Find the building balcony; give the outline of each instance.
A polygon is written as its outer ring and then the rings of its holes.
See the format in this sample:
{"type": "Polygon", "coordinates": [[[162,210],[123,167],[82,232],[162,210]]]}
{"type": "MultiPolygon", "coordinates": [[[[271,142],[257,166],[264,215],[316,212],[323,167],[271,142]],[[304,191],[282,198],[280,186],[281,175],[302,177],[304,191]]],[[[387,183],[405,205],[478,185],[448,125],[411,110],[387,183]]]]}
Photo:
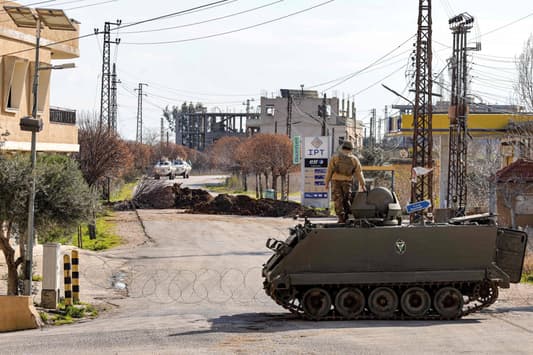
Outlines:
{"type": "Polygon", "coordinates": [[[54,107],[50,107],[50,113],[49,117],[50,123],[66,124],[71,125],[75,125],[76,123],[76,111],[74,110],[67,109],[54,107]]]}

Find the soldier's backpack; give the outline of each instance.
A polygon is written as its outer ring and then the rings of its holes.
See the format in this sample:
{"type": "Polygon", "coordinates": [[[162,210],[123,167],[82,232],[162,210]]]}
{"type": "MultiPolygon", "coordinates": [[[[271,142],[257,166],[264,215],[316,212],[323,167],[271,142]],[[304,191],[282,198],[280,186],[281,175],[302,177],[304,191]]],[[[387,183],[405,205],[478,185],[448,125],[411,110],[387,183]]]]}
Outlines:
{"type": "Polygon", "coordinates": [[[339,158],[335,167],[335,172],[339,173],[339,174],[347,176],[351,176],[355,171],[355,165],[350,155],[340,154],[338,156],[339,158]]]}

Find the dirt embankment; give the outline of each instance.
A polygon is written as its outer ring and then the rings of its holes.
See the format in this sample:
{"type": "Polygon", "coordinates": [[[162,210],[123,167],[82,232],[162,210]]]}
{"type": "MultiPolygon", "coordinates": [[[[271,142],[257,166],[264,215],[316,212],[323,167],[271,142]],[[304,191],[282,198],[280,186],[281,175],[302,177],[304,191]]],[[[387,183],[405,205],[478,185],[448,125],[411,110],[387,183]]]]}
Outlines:
{"type": "Polygon", "coordinates": [[[249,216],[276,217],[288,217],[303,216],[311,217],[324,216],[325,212],[303,206],[296,202],[267,199],[254,199],[244,195],[236,195],[220,194],[214,197],[207,191],[199,189],[182,188],[180,182],[173,185],[164,185],[152,180],[145,180],[138,187],[135,195],[131,201],[122,201],[114,204],[113,208],[117,210],[126,210],[134,208],[141,209],[166,209],[175,208],[184,209],[189,213],[216,214],[227,214],[249,216]]]}

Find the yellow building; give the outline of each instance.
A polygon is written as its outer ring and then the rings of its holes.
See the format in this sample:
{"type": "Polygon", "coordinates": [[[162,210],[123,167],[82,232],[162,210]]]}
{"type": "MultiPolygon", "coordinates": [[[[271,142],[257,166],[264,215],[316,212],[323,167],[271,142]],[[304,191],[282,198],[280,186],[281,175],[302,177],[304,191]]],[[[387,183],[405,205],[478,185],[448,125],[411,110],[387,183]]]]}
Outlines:
{"type": "MultiPolygon", "coordinates": [[[[523,157],[531,159],[533,152],[532,140],[533,114],[520,112],[521,107],[509,105],[495,105],[473,104],[469,108],[469,112],[467,122],[468,134],[474,139],[467,144],[474,144],[478,140],[485,143],[492,142],[499,146],[499,152],[502,158],[502,167],[507,166],[517,159],[523,157]]],[[[447,175],[441,176],[440,171],[448,171],[448,157],[449,143],[448,139],[450,122],[447,110],[449,102],[440,102],[433,106],[432,126],[434,150],[434,163],[435,170],[433,191],[437,206],[445,207],[447,184],[447,175]]],[[[387,129],[387,138],[395,141],[396,145],[399,149],[399,154],[409,163],[412,150],[413,120],[412,107],[407,105],[396,105],[392,107],[400,110],[400,115],[396,117],[390,117],[387,129]]]]}
{"type": "MultiPolygon", "coordinates": [[[[0,133],[7,131],[8,135],[2,139],[2,150],[11,151],[30,151],[31,133],[21,131],[19,127],[20,118],[31,115],[33,103],[32,87],[35,64],[36,29],[18,27],[3,9],[0,13],[0,53],[1,57],[0,70],[0,133]]],[[[52,70],[39,70],[38,115],[42,118],[44,127],[42,131],[37,134],[37,150],[53,152],[79,152],[75,111],[55,108],[51,109],[49,104],[50,84],[52,70]]],[[[49,67],[53,59],[71,59],[79,57],[79,45],[77,39],[68,40],[79,36],[79,27],[77,22],[73,21],[76,31],[50,30],[45,25],[41,32],[40,67],[49,67]]],[[[19,5],[11,2],[4,2],[1,6],[14,6],[19,5]]]]}

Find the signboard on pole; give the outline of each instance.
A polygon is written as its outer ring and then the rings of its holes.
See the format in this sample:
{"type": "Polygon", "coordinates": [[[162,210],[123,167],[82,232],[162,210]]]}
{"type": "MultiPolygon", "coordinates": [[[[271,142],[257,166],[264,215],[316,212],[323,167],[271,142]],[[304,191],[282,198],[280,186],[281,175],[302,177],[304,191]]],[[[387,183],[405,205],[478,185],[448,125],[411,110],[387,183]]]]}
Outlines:
{"type": "Polygon", "coordinates": [[[427,209],[427,208],[431,207],[431,202],[428,200],[423,200],[417,202],[406,205],[406,212],[409,214],[427,209]]]}
{"type": "Polygon", "coordinates": [[[301,161],[302,179],[302,193],[301,200],[303,205],[319,208],[329,208],[329,193],[326,189],[325,180],[329,158],[329,154],[328,137],[322,136],[318,137],[304,137],[303,161],[301,161]]]}
{"type": "Polygon", "coordinates": [[[292,137],[293,157],[293,164],[299,164],[301,160],[301,137],[299,136],[296,136],[292,137]]]}

